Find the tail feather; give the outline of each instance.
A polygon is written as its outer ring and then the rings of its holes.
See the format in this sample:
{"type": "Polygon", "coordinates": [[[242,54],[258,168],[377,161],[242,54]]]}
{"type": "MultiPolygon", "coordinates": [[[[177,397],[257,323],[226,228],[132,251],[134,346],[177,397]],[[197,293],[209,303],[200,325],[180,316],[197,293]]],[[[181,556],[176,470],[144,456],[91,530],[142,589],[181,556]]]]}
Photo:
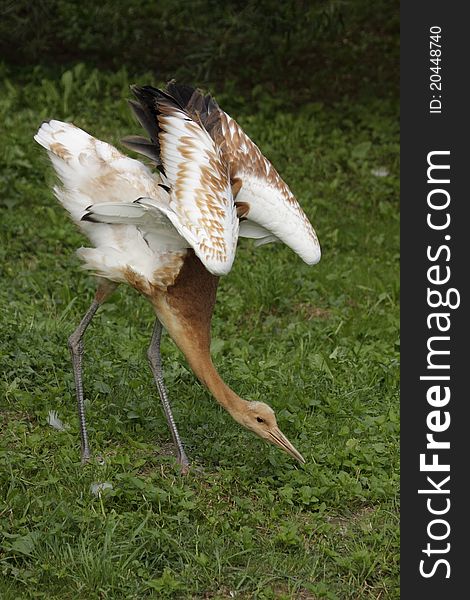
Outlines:
{"type": "Polygon", "coordinates": [[[166,92],[176,100],[183,109],[187,107],[195,91],[195,89],[191,86],[183,84],[177,84],[175,80],[171,80],[166,87],[166,92]]]}
{"type": "Polygon", "coordinates": [[[159,150],[159,146],[155,144],[151,141],[141,136],[127,136],[121,139],[121,143],[127,148],[131,150],[141,154],[151,159],[155,164],[156,162],[157,167],[161,166],[161,162],[159,150]]]}
{"type": "Polygon", "coordinates": [[[160,112],[159,105],[169,103],[174,105],[185,113],[192,119],[200,123],[212,136],[212,131],[220,123],[220,110],[218,104],[209,94],[205,95],[200,91],[191,86],[177,83],[172,79],[167,85],[165,90],[155,88],[151,86],[131,86],[131,89],[137,100],[128,101],[139,122],[149,135],[151,141],[146,141],[142,138],[135,136],[125,138],[121,141],[125,146],[152,159],[157,165],[162,171],[160,151],[158,116],[160,112]]]}
{"type": "Polygon", "coordinates": [[[132,89],[139,101],[129,100],[129,104],[141,126],[145,129],[153,143],[159,148],[159,141],[158,136],[159,130],[156,112],[153,106],[149,103],[144,101],[142,97],[137,95],[134,86],[132,89]]]}
{"type": "Polygon", "coordinates": [[[159,90],[150,86],[140,86],[132,85],[131,90],[138,101],[129,100],[130,105],[141,125],[147,132],[152,142],[159,148],[159,133],[160,129],[158,123],[158,107],[156,101],[159,95],[159,90]]]}
{"type": "Polygon", "coordinates": [[[77,256],[83,261],[82,269],[93,271],[96,275],[110,279],[113,281],[125,283],[126,281],[123,268],[127,261],[127,257],[122,252],[115,248],[110,246],[101,246],[97,248],[89,248],[81,247],[76,252],[77,256]]]}
{"type": "Polygon", "coordinates": [[[219,122],[220,116],[220,109],[217,103],[210,94],[204,95],[200,90],[184,84],[179,84],[172,80],[167,85],[166,89],[167,93],[178,101],[183,109],[195,120],[198,120],[210,134],[214,126],[219,122]]]}
{"type": "Polygon", "coordinates": [[[150,158],[157,166],[161,172],[164,172],[160,155],[160,149],[159,134],[160,130],[158,122],[158,106],[157,99],[160,91],[150,86],[137,86],[135,85],[130,87],[137,100],[129,100],[129,104],[142,128],[146,131],[151,141],[145,140],[137,136],[129,136],[121,140],[124,146],[141,154],[150,158]]]}

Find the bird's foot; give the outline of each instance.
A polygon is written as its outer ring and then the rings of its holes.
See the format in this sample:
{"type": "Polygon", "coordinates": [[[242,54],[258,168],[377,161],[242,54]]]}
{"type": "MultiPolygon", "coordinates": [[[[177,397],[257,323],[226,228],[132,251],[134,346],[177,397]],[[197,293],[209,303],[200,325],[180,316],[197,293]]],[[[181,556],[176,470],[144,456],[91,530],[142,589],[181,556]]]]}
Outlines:
{"type": "Polygon", "coordinates": [[[90,462],[91,460],[91,454],[88,448],[86,449],[82,449],[81,454],[81,465],[84,466],[90,462]]]}
{"type": "Polygon", "coordinates": [[[93,456],[89,450],[85,452],[82,452],[81,457],[81,465],[84,466],[91,463],[95,463],[101,466],[105,464],[104,458],[100,455],[93,456]]]}
{"type": "Polygon", "coordinates": [[[190,468],[190,464],[188,459],[184,451],[182,453],[178,452],[177,459],[177,461],[180,466],[182,475],[187,475],[189,472],[190,468]]]}

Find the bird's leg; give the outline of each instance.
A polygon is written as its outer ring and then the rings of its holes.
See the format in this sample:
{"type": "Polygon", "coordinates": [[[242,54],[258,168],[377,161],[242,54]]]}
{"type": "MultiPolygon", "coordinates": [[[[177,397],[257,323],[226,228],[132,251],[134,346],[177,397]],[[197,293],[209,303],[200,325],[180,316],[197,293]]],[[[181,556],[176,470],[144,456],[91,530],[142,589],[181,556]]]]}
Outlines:
{"type": "Polygon", "coordinates": [[[83,341],[84,334],[93,317],[100,306],[115,289],[116,284],[105,280],[99,285],[93,301],[77,328],[68,339],[68,344],[71,354],[74,374],[78,412],[81,441],[81,461],[83,465],[90,460],[91,455],[88,438],[85,415],[85,410],[82,375],[83,341]]]}
{"type": "Polygon", "coordinates": [[[167,391],[163,379],[162,362],[160,350],[160,343],[162,330],[162,326],[158,318],[156,318],[150,345],[147,353],[150,365],[156,384],[171,433],[177,452],[177,459],[182,468],[183,474],[187,473],[189,466],[189,461],[187,457],[173,417],[167,391]]]}

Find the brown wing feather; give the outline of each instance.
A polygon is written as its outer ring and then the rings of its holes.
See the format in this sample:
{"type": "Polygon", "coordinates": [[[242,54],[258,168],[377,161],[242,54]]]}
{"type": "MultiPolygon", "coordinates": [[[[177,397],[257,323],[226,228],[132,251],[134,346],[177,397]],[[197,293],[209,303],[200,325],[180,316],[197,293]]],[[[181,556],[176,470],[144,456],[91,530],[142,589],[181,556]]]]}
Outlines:
{"type": "MultiPolygon", "coordinates": [[[[220,155],[221,163],[228,168],[233,194],[236,198],[239,217],[245,218],[249,215],[249,219],[273,233],[273,239],[280,239],[293,249],[309,264],[313,264],[320,259],[320,248],[316,234],[306,215],[287,185],[270,162],[236,122],[222,110],[211,96],[189,86],[177,84],[173,81],[167,85],[166,90],[157,92],[174,101],[194,122],[203,127],[213,140],[220,155]]],[[[155,93],[153,89],[145,88],[145,91],[155,93]]]]}

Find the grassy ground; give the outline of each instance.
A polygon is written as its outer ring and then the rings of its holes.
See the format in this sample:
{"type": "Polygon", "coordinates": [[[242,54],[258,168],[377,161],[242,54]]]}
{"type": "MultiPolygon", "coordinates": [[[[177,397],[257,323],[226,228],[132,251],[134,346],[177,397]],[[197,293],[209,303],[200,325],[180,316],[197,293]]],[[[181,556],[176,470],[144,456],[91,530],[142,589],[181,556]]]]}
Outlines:
{"type": "Polygon", "coordinates": [[[294,114],[285,114],[272,103],[237,106],[217,95],[276,165],[310,216],[322,243],[323,259],[315,268],[308,267],[287,248],[275,244],[258,249],[242,240],[233,271],[221,282],[213,327],[213,352],[223,378],[244,398],[267,401],[275,408],[281,427],[308,461],[304,468],[240,428],[215,402],[193,376],[169,339],[163,341],[165,375],[183,440],[196,468],[181,478],[173,459],[170,438],[145,357],[153,320],[151,309],[134,291],[122,288],[98,314],[86,337],[85,385],[92,447],[104,454],[106,464],[81,467],[73,381],[66,341],[93,298],[94,280],[81,271],[73,250],[85,243],[51,195],[52,174],[42,151],[31,138],[44,118],[70,119],[97,136],[115,143],[125,134],[139,133],[125,104],[129,82],[124,71],[112,76],[79,68],[57,80],[36,71],[26,78],[10,77],[0,91],[0,152],[2,305],[0,427],[0,595],[1,599],[184,598],[335,599],[398,598],[398,128],[396,106],[391,102],[372,100],[326,107],[314,102],[294,114]],[[47,414],[53,409],[69,427],[61,433],[47,424],[47,414]],[[114,486],[95,497],[90,485],[106,481],[114,486]]]}

